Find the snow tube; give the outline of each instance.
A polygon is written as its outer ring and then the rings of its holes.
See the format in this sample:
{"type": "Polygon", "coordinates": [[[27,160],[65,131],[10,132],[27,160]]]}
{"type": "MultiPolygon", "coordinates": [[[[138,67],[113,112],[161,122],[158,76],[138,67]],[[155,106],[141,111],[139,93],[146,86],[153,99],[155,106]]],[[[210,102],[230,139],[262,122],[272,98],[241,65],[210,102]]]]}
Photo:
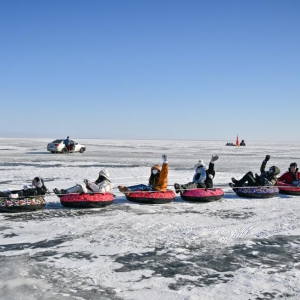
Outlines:
{"type": "Polygon", "coordinates": [[[278,195],[279,191],[278,187],[276,186],[270,186],[250,187],[244,187],[246,186],[239,188],[233,188],[233,190],[237,195],[241,197],[252,198],[271,198],[278,195]]]}
{"type": "Polygon", "coordinates": [[[283,182],[278,182],[279,193],[281,194],[294,195],[300,195],[300,187],[295,186],[291,184],[287,184],[283,182]]]}
{"type": "Polygon", "coordinates": [[[130,192],[130,193],[126,195],[127,200],[133,202],[141,203],[154,204],[160,204],[172,202],[176,197],[175,193],[171,190],[166,190],[168,191],[138,191],[130,192]]]}
{"type": "Polygon", "coordinates": [[[181,194],[181,198],[184,200],[190,201],[201,202],[208,202],[212,201],[219,200],[222,198],[223,198],[224,194],[223,190],[219,188],[209,189],[200,188],[198,189],[194,189],[188,190],[184,192],[181,194]]]}
{"type": "Polygon", "coordinates": [[[112,204],[114,201],[114,195],[111,193],[107,192],[105,193],[83,194],[67,194],[59,196],[61,204],[66,207],[85,208],[94,208],[106,206],[112,204]]]}
{"type": "Polygon", "coordinates": [[[44,208],[44,207],[46,203],[44,197],[40,196],[41,197],[36,197],[16,198],[17,199],[9,198],[4,198],[0,199],[0,212],[16,212],[33,211],[38,210],[44,208]]]}

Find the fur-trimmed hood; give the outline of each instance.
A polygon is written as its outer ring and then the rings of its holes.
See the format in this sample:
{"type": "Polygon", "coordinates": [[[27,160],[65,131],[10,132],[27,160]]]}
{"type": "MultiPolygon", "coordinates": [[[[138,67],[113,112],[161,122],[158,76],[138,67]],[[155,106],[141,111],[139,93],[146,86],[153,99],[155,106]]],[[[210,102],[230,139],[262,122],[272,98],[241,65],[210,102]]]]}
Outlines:
{"type": "Polygon", "coordinates": [[[161,165],[157,164],[155,166],[154,164],[151,168],[151,172],[154,170],[158,170],[160,172],[162,169],[161,165]]]}
{"type": "Polygon", "coordinates": [[[206,167],[204,161],[201,159],[200,159],[197,164],[194,165],[195,172],[196,171],[198,171],[196,170],[200,167],[206,167]]]}
{"type": "Polygon", "coordinates": [[[276,176],[280,173],[280,169],[276,166],[272,166],[271,168],[274,168],[274,172],[270,173],[271,174],[275,176],[276,176]]]}

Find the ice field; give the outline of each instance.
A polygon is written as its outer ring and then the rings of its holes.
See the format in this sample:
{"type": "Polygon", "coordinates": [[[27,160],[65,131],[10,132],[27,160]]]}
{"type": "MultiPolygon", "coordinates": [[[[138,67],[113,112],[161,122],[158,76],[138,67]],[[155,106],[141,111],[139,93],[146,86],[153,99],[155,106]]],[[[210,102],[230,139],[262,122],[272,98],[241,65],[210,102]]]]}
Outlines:
{"type": "Polygon", "coordinates": [[[0,213],[0,299],[77,299],[165,299],[300,299],[300,197],[284,195],[268,199],[245,199],[237,197],[228,186],[231,177],[240,178],[247,171],[259,172],[260,166],[266,154],[272,155],[267,167],[275,165],[284,173],[292,161],[300,164],[299,143],[251,143],[246,140],[247,146],[238,148],[225,146],[227,141],[179,141],[74,139],[87,147],[86,153],[52,154],[45,149],[51,139],[13,139],[1,138],[0,143],[0,190],[17,189],[29,184],[35,176],[41,176],[50,192],[54,188],[67,188],[77,183],[82,183],[84,178],[95,181],[101,168],[107,168],[115,187],[112,192],[117,196],[113,205],[96,209],[80,209],[64,208],[55,194],[46,196],[46,209],[34,212],[0,213]],[[219,159],[215,164],[216,175],[214,185],[223,189],[225,193],[223,200],[207,203],[192,203],[183,201],[178,195],[173,203],[161,205],[144,205],[128,202],[116,187],[121,184],[128,185],[147,182],[152,164],[161,163],[161,154],[167,154],[169,163],[169,185],[172,190],[174,182],[185,183],[191,180],[194,173],[193,165],[202,158],[208,166],[211,154],[219,154],[219,159]]]}

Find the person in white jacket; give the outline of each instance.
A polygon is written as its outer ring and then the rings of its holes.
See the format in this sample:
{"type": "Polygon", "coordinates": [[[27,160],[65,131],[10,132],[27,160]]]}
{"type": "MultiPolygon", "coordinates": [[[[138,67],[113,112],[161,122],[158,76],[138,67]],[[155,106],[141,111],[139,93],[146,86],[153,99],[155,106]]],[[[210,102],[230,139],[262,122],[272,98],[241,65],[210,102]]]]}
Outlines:
{"type": "Polygon", "coordinates": [[[176,183],[174,184],[175,192],[178,193],[182,193],[187,190],[191,189],[204,188],[212,188],[213,186],[213,179],[215,175],[214,166],[214,162],[219,159],[218,155],[213,155],[209,164],[209,168],[207,169],[203,160],[201,158],[198,162],[194,167],[195,171],[192,182],[190,182],[186,184],[180,184],[176,183]]]}
{"type": "Polygon", "coordinates": [[[84,184],[77,184],[74,186],[67,189],[63,189],[59,190],[55,188],[56,189],[53,189],[54,193],[59,195],[75,193],[100,193],[109,192],[113,187],[113,185],[109,179],[109,173],[107,169],[104,169],[100,170],[99,175],[96,181],[91,183],[88,179],[84,179],[84,184]]]}

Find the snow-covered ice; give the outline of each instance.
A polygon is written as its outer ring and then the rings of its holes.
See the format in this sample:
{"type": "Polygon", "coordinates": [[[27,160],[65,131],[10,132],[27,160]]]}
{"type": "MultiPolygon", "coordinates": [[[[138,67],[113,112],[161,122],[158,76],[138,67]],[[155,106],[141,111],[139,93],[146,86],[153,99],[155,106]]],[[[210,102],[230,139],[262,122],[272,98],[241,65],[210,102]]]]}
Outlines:
{"type": "Polygon", "coordinates": [[[212,154],[217,154],[215,186],[223,189],[226,193],[222,200],[205,204],[185,202],[178,197],[173,203],[161,205],[143,205],[131,203],[115,188],[113,192],[116,196],[115,203],[105,208],[93,209],[72,209],[62,207],[57,197],[52,194],[46,197],[47,204],[45,209],[36,212],[0,214],[0,289],[1,299],[182,299],[300,299],[300,197],[283,195],[269,199],[243,199],[236,196],[228,186],[231,177],[239,177],[248,171],[258,172],[266,153],[272,156],[267,166],[276,165],[284,172],[292,161],[299,162],[299,143],[284,143],[272,142],[248,143],[246,148],[225,147],[226,141],[200,141],[108,140],[93,139],[77,141],[87,146],[86,153],[62,154],[52,154],[45,149],[50,139],[1,139],[0,141],[0,190],[13,189],[28,185],[35,176],[43,177],[49,190],[69,187],[76,183],[82,183],[84,178],[95,180],[101,168],[107,168],[115,187],[121,184],[147,183],[151,165],[161,162],[161,154],[167,154],[169,163],[169,184],[171,189],[174,182],[185,183],[191,180],[195,163],[201,158],[208,164],[212,154]]]}

